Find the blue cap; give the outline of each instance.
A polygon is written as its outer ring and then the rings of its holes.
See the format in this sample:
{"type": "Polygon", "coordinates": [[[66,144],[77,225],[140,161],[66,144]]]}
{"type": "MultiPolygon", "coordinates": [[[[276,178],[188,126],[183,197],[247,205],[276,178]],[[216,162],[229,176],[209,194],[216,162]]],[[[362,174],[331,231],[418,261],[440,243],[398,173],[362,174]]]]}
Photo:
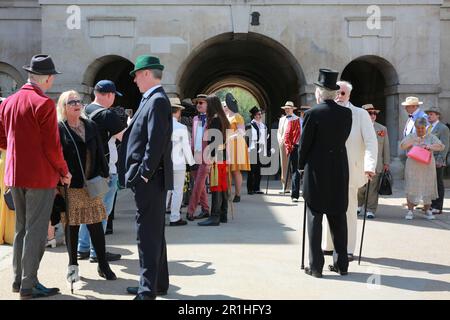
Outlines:
{"type": "Polygon", "coordinates": [[[117,91],[114,82],[113,82],[109,80],[101,80],[95,85],[94,89],[95,91],[103,93],[114,93],[119,96],[124,96],[119,92],[117,91]]]}

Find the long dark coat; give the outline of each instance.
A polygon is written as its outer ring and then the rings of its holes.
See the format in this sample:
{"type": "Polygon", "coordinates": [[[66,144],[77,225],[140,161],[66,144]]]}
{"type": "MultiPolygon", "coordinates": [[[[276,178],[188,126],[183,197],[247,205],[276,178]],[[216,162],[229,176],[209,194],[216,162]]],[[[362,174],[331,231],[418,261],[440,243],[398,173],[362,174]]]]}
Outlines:
{"type": "Polygon", "coordinates": [[[348,190],[349,174],[347,154],[345,144],[351,130],[352,120],[352,113],[350,109],[340,106],[331,100],[327,100],[305,112],[299,150],[299,170],[304,169],[304,185],[303,196],[308,206],[314,211],[324,214],[334,215],[341,214],[345,214],[348,206],[348,190]]]}

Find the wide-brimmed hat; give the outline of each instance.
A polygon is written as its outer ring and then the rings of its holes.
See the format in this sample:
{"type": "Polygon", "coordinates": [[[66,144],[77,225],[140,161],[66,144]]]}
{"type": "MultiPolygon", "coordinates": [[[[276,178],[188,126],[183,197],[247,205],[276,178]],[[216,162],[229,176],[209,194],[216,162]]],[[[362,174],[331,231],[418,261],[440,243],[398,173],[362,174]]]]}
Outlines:
{"type": "Polygon", "coordinates": [[[122,93],[118,92],[116,89],[116,87],[113,81],[109,80],[101,80],[95,85],[94,90],[101,93],[114,93],[119,96],[123,96],[122,93]]]}
{"type": "Polygon", "coordinates": [[[437,114],[441,115],[441,111],[439,107],[437,106],[432,106],[428,108],[424,111],[426,112],[424,113],[433,112],[437,114]]]}
{"type": "Polygon", "coordinates": [[[39,54],[32,57],[29,65],[27,65],[23,66],[23,69],[33,74],[42,75],[50,75],[59,74],[62,72],[57,71],[53,62],[52,58],[48,55],[43,54],[39,54]]]}
{"type": "Polygon", "coordinates": [[[291,108],[293,109],[297,109],[297,107],[295,107],[293,102],[292,101],[288,101],[282,106],[280,107],[283,109],[291,108]]]}
{"type": "Polygon", "coordinates": [[[305,105],[301,105],[303,106],[300,106],[299,110],[301,111],[305,111],[311,109],[311,106],[305,105]]]}
{"type": "Polygon", "coordinates": [[[184,110],[185,108],[186,107],[182,106],[180,99],[176,97],[172,98],[169,98],[170,102],[172,108],[177,108],[181,110],[184,110]]]}
{"type": "Polygon", "coordinates": [[[163,71],[164,67],[160,62],[159,58],[155,56],[145,55],[141,55],[136,58],[135,66],[134,69],[130,73],[131,76],[134,77],[135,72],[140,70],[147,69],[158,69],[163,71]]]}
{"type": "Polygon", "coordinates": [[[369,112],[370,111],[372,111],[378,113],[381,111],[377,109],[371,104],[366,104],[362,106],[363,109],[369,112]]]}
{"type": "Polygon", "coordinates": [[[321,68],[320,70],[319,68],[319,74],[318,81],[314,82],[314,84],[320,87],[330,90],[339,90],[340,87],[336,84],[339,72],[329,69],[325,68],[321,68]]]}
{"type": "Polygon", "coordinates": [[[234,96],[230,93],[227,93],[225,97],[225,100],[227,108],[231,110],[232,112],[237,113],[238,111],[238,106],[237,101],[234,96]]]}
{"type": "Polygon", "coordinates": [[[412,96],[411,97],[407,97],[404,102],[400,103],[404,106],[418,105],[422,105],[424,103],[420,101],[419,102],[419,98],[412,96]]]}
{"type": "Polygon", "coordinates": [[[252,107],[249,111],[252,116],[254,116],[256,113],[261,112],[262,114],[262,110],[256,106],[252,107]]]}
{"type": "Polygon", "coordinates": [[[192,99],[193,103],[196,104],[198,104],[196,103],[200,100],[206,100],[208,96],[209,95],[203,94],[199,94],[195,97],[197,98],[192,99]]]}

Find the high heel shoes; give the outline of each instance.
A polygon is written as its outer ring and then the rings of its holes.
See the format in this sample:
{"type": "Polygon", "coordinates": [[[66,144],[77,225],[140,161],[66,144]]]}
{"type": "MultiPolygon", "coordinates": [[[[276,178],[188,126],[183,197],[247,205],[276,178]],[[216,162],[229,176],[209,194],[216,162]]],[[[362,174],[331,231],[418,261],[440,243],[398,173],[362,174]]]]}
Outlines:
{"type": "Polygon", "coordinates": [[[98,274],[101,277],[106,279],[107,280],[116,280],[117,278],[115,274],[110,268],[109,264],[107,264],[100,266],[100,263],[97,268],[98,274]]]}
{"type": "Polygon", "coordinates": [[[73,284],[78,281],[80,281],[79,270],[79,266],[77,265],[69,265],[68,270],[67,276],[67,280],[70,284],[71,290],[72,295],[73,293],[73,284]]]}
{"type": "Polygon", "coordinates": [[[57,245],[56,238],[52,238],[54,239],[47,240],[46,248],[47,247],[55,248],[57,245]]]}

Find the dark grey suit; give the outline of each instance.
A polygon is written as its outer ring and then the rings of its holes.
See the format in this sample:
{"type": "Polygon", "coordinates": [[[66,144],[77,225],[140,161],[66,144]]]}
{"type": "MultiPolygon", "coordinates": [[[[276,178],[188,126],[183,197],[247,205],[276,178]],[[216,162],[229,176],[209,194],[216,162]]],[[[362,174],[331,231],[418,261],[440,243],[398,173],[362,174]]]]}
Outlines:
{"type": "MultiPolygon", "coordinates": [[[[446,157],[449,150],[449,146],[450,142],[449,139],[450,131],[448,127],[442,122],[438,122],[435,126],[431,132],[434,135],[445,145],[445,149],[442,151],[434,152],[435,161],[437,165],[440,163],[446,165],[446,157]]],[[[442,210],[445,193],[445,189],[443,180],[444,178],[444,166],[437,166],[436,169],[437,179],[438,195],[439,195],[438,199],[433,200],[431,207],[434,209],[442,210]]]]}
{"type": "Polygon", "coordinates": [[[136,222],[137,226],[137,241],[139,254],[140,270],[139,294],[151,296],[155,296],[157,292],[167,291],[169,284],[165,236],[164,237],[165,217],[165,203],[167,190],[173,189],[173,168],[171,156],[172,150],[171,138],[173,129],[172,124],[171,105],[163,89],[160,87],[151,92],[148,97],[144,97],[136,113],[124,134],[120,148],[118,165],[119,171],[119,183],[124,186],[129,187],[134,191],[137,210],[136,222]],[[147,184],[142,177],[149,179],[147,184]]]}

